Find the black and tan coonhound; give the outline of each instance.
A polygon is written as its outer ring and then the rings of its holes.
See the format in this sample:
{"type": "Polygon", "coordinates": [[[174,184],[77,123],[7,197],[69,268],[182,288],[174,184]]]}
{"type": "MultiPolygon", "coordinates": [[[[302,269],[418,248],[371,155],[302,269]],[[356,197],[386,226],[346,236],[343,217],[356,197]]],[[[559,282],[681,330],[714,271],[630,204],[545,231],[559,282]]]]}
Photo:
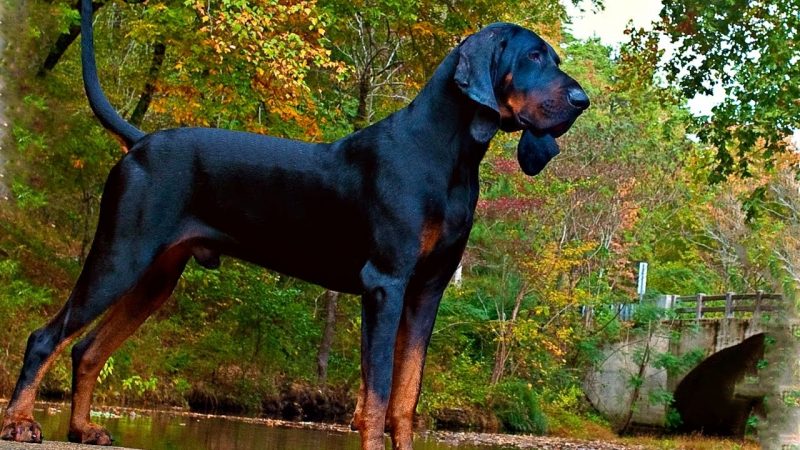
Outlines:
{"type": "Polygon", "coordinates": [[[363,450],[384,449],[384,428],[390,430],[394,449],[411,450],[413,415],[417,404],[426,351],[442,294],[460,260],[470,232],[479,191],[479,165],[495,132],[523,130],[517,157],[524,173],[535,176],[559,150],[554,139],[566,131],[590,102],[578,83],[559,69],[560,60],[552,47],[531,31],[512,24],[495,23],[468,37],[443,60],[426,86],[409,105],[377,123],[330,144],[314,144],[221,129],[179,128],[146,134],[126,122],[107,101],[98,81],[92,38],[91,0],[82,0],[82,54],[84,85],[91,106],[100,122],[131,149],[111,171],[103,192],[98,228],[85,264],[67,303],[52,320],[29,337],[21,374],[4,418],[1,435],[6,440],[41,442],[41,429],[32,416],[37,387],[54,358],[91,323],[99,319],[95,328],[73,347],[72,412],[68,436],[71,441],[103,445],[112,443],[108,431],[89,421],[91,396],[99,373],[110,354],[168,299],[190,257],[209,268],[218,267],[220,255],[230,255],[334,290],[362,295],[361,385],[352,425],[360,431],[363,450]]]}

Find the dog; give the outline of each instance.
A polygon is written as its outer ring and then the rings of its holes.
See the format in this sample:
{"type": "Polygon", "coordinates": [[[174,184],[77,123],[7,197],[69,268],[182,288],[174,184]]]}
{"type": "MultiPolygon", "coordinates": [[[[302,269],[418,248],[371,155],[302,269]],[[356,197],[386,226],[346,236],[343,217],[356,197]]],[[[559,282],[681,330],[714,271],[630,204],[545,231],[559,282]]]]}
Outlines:
{"type": "Polygon", "coordinates": [[[207,128],[179,128],[146,134],[125,121],[111,106],[100,86],[94,57],[91,0],[82,0],[82,56],[84,84],[89,103],[100,122],[131,149],[112,169],[105,184],[97,230],[84,267],[65,305],[48,324],[30,334],[19,379],[3,420],[0,437],[9,441],[42,442],[42,432],[32,415],[38,385],[55,357],[97,319],[96,327],[72,348],[73,380],[69,441],[110,446],[111,434],[89,420],[92,392],[105,361],[170,295],[190,257],[202,266],[215,269],[225,254],[335,290],[362,295],[361,368],[362,381],[352,425],[360,432],[363,450],[384,449],[384,430],[389,429],[394,450],[412,450],[412,420],[419,396],[424,361],[440,299],[461,258],[470,232],[479,193],[479,165],[497,131],[522,131],[516,155],[524,173],[535,176],[559,150],[555,138],[566,132],[591,102],[579,84],[559,68],[560,60],[553,48],[533,32],[513,24],[495,23],[466,38],[446,57],[417,97],[407,106],[379,122],[332,143],[314,144],[249,133],[207,128]]]}

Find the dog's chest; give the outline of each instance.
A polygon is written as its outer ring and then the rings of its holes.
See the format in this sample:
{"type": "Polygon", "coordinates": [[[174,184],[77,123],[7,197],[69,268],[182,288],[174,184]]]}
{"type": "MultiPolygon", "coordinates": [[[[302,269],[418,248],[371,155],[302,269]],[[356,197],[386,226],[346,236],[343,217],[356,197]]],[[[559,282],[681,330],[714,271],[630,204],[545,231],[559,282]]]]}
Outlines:
{"type": "Polygon", "coordinates": [[[474,211],[474,204],[471,200],[469,189],[458,189],[455,194],[451,192],[437,218],[429,218],[424,223],[420,239],[423,255],[436,251],[446,251],[462,242],[469,234],[473,223],[474,211]]]}

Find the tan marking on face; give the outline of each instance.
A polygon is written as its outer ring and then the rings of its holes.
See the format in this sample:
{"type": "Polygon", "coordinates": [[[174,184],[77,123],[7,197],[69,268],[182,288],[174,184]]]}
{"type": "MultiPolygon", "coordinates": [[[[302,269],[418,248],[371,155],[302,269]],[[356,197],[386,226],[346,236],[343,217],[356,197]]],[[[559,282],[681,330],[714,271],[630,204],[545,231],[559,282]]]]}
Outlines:
{"type": "Polygon", "coordinates": [[[423,227],[420,240],[420,256],[426,256],[434,249],[440,238],[442,233],[442,222],[426,221],[423,227]]]}
{"type": "Polygon", "coordinates": [[[525,107],[526,101],[524,94],[508,90],[510,91],[504,101],[499,102],[499,106],[501,118],[505,120],[513,119],[521,113],[525,107]]]}
{"type": "Polygon", "coordinates": [[[508,105],[514,113],[520,113],[524,108],[526,103],[524,95],[520,93],[514,92],[508,97],[507,101],[508,105]]]}

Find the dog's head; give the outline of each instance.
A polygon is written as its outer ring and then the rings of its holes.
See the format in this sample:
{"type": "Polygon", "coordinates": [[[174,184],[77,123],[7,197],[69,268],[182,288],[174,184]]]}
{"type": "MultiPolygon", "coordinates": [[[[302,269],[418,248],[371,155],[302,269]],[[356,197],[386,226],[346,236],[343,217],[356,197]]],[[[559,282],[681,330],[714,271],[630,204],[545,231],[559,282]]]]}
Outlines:
{"type": "Polygon", "coordinates": [[[523,171],[529,175],[537,175],[559,151],[555,138],[567,131],[576,119],[589,105],[588,97],[579,84],[572,78],[559,69],[560,59],[551,46],[533,32],[513,24],[499,23],[489,26],[465,39],[458,48],[459,58],[454,77],[458,86],[471,100],[479,104],[470,127],[470,133],[475,140],[484,143],[489,141],[499,129],[506,131],[524,130],[518,146],[518,160],[523,171]]]}

